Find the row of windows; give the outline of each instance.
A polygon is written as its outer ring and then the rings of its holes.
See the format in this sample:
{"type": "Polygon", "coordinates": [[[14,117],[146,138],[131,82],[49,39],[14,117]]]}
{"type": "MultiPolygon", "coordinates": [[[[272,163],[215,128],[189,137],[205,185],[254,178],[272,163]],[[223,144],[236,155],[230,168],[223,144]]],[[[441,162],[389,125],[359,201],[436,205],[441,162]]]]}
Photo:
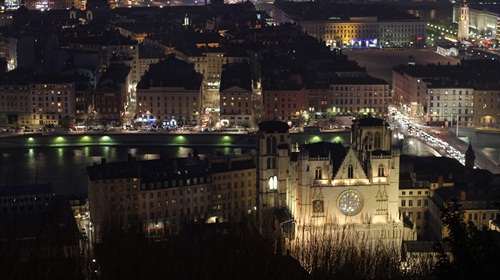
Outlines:
{"type": "MultiPolygon", "coordinates": [[[[468,109],[464,109],[464,111],[461,110],[463,109],[458,109],[458,113],[459,115],[463,113],[462,112],[464,112],[464,114],[469,114],[467,113],[473,114],[474,110],[472,110],[468,111],[468,109]]],[[[431,114],[435,114],[440,115],[441,110],[439,109],[432,109],[430,110],[431,114]]],[[[449,109],[444,109],[446,110],[443,110],[445,116],[448,116],[449,111],[447,110],[449,109]]],[[[456,114],[457,111],[454,109],[450,111],[452,114],[456,114]]]]}
{"type": "MultiPolygon", "coordinates": [[[[172,103],[168,104],[167,102],[164,102],[163,107],[168,107],[169,104],[171,108],[173,106],[175,107],[176,105],[172,103]]],[[[142,106],[146,107],[147,106],[147,102],[143,102],[145,103],[139,103],[139,107],[143,107],[142,106]]],[[[156,106],[158,107],[162,107],[161,102],[157,102],[156,106]]],[[[191,106],[190,105],[189,103],[185,103],[185,107],[183,108],[187,108],[191,106]]],[[[192,103],[192,107],[196,108],[197,104],[196,103],[192,103]]],[[[149,103],[150,107],[154,107],[153,102],[151,102],[149,103]]],[[[178,107],[182,107],[182,103],[180,101],[178,104],[178,107]]],[[[172,109],[174,109],[173,107],[172,109]]]]}
{"type": "MultiPolygon", "coordinates": [[[[481,217],[483,221],[488,220],[486,219],[493,220],[495,219],[495,213],[490,213],[489,218],[487,214],[488,213],[481,213],[481,217]]],[[[471,221],[478,221],[479,215],[478,213],[469,213],[468,216],[468,220],[471,221]]]]}
{"type": "MultiPolygon", "coordinates": [[[[138,95],[137,97],[138,101],[142,101],[141,100],[147,101],[148,100],[147,96],[142,96],[138,95]]],[[[185,101],[189,101],[190,100],[189,96],[182,96],[184,97],[178,96],[178,101],[182,101],[182,99],[185,99],[185,101]]],[[[165,101],[167,100],[169,96],[165,96],[167,95],[163,96],[163,100],[165,101]]],[[[154,96],[149,96],[149,100],[152,101],[154,100],[154,96]]],[[[161,100],[161,96],[156,96],[156,100],[159,101],[161,100]]],[[[171,101],[175,101],[175,96],[170,96],[171,101]]],[[[197,101],[197,97],[196,96],[192,96],[193,101],[197,101]]]]}
{"type": "MultiPolygon", "coordinates": [[[[404,199],[401,200],[401,205],[402,207],[406,207],[406,206],[410,207],[417,206],[422,206],[422,200],[420,199],[414,201],[416,201],[416,205],[413,204],[414,200],[410,199],[408,201],[404,199]],[[408,205],[407,204],[406,202],[408,202],[408,205]]],[[[424,203],[423,206],[428,206],[428,199],[424,199],[423,202],[424,203]]]]}
{"type": "MultiPolygon", "coordinates": [[[[13,95],[6,95],[2,94],[1,96],[0,94],[0,100],[18,100],[19,97],[19,100],[28,100],[28,96],[18,95],[17,94],[13,95]]],[[[4,92],[0,87],[0,92],[4,93],[4,92]]]]}
{"type": "MultiPolygon", "coordinates": [[[[443,103],[436,102],[436,107],[440,107],[440,104],[444,105],[442,106],[444,107],[448,107],[448,104],[450,104],[450,107],[457,107],[455,102],[451,103],[443,102],[445,103],[443,103]]],[[[469,105],[469,103],[465,103],[464,106],[464,107],[468,107],[469,105]]],[[[462,103],[458,103],[458,107],[462,107],[462,103]]],[[[431,103],[431,107],[434,107],[434,103],[432,101],[431,103]]],[[[473,103],[471,101],[470,106],[473,107],[473,103]]]]}
{"type": "MultiPolygon", "coordinates": [[[[244,201],[236,201],[232,203],[217,205],[211,205],[190,207],[186,208],[184,213],[184,209],[179,209],[179,216],[190,215],[203,214],[206,212],[212,213],[215,212],[231,210],[237,210],[247,208],[250,215],[251,211],[251,208],[255,206],[252,200],[244,201]]],[[[149,212],[149,219],[159,219],[166,218],[177,217],[177,211],[172,209],[172,213],[166,210],[164,211],[153,211],[149,212]]],[[[147,219],[147,213],[143,213],[142,216],[143,220],[147,219]]],[[[111,207],[112,212],[117,209],[115,207],[111,207]]],[[[129,206],[127,210],[131,212],[132,208],[129,206]]],[[[125,209],[121,205],[120,210],[122,211],[125,209]]],[[[172,219],[172,224],[175,224],[175,219],[172,219]]],[[[203,219],[204,215],[201,216],[203,219]]],[[[168,222],[168,218],[166,221],[168,222]]]]}
{"type": "MultiPolygon", "coordinates": [[[[419,195],[425,194],[426,195],[430,194],[429,193],[429,191],[417,191],[416,193],[419,195]]],[[[408,191],[408,195],[414,195],[414,191],[408,191]]],[[[406,195],[407,192],[406,191],[402,191],[402,195],[406,195]]]]}
{"type": "MultiPolygon", "coordinates": [[[[386,104],[385,100],[381,98],[379,99],[363,99],[363,103],[364,105],[371,104],[377,105],[377,102],[379,105],[386,104]]],[[[342,105],[345,104],[353,104],[353,99],[335,99],[335,102],[332,100],[330,104],[342,105]]],[[[361,104],[361,100],[359,99],[354,99],[356,100],[356,104],[361,104]]]]}
{"type": "MultiPolygon", "coordinates": [[[[434,100],[434,96],[436,96],[436,100],[440,100],[441,95],[431,95],[430,99],[433,100],[434,100]]],[[[457,96],[452,96],[451,99],[452,100],[454,101],[457,100],[457,96]]],[[[448,96],[446,95],[444,95],[444,99],[445,101],[448,100],[448,96]]],[[[461,101],[463,97],[462,96],[458,96],[458,100],[461,101]]],[[[469,97],[467,96],[464,97],[465,100],[469,100],[469,97]]],[[[471,99],[472,101],[472,96],[471,99]]]]}
{"type": "Polygon", "coordinates": [[[46,201],[50,200],[50,196],[40,197],[36,196],[38,197],[31,197],[5,198],[0,199],[0,201],[2,204],[21,203],[29,202],[40,201],[43,199],[46,201]]]}

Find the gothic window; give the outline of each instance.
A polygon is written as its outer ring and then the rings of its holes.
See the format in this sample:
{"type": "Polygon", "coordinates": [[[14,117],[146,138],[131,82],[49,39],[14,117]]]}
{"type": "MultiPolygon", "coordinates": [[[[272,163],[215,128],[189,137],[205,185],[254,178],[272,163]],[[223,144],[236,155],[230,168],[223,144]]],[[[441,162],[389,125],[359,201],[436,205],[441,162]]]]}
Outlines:
{"type": "Polygon", "coordinates": [[[324,211],[324,201],[322,200],[315,200],[313,203],[313,213],[323,213],[324,211]]]}
{"type": "Polygon", "coordinates": [[[273,164],[272,168],[275,169],[276,169],[276,160],[277,159],[273,158],[272,163],[273,164]]]}
{"type": "Polygon", "coordinates": [[[268,169],[272,168],[271,163],[271,158],[268,158],[267,161],[267,167],[268,169]]]}
{"type": "Polygon", "coordinates": [[[376,134],[375,132],[374,144],[374,148],[377,149],[381,149],[381,136],[379,132],[377,132],[376,134]]]}
{"type": "Polygon", "coordinates": [[[266,140],[266,151],[268,155],[271,154],[276,154],[277,150],[276,143],[276,137],[272,136],[269,136],[266,140]]]}
{"type": "Polygon", "coordinates": [[[316,166],[315,175],[315,179],[322,179],[322,168],[318,166],[317,168],[316,166]]]}
{"type": "Polygon", "coordinates": [[[372,133],[368,133],[368,150],[372,150],[373,140],[373,138],[372,133]]]}
{"type": "Polygon", "coordinates": [[[277,190],[277,176],[273,176],[269,178],[269,189],[272,190],[277,190]]]}
{"type": "Polygon", "coordinates": [[[347,178],[350,179],[354,178],[354,174],[353,165],[351,164],[349,164],[347,170],[347,178]]]}
{"type": "Polygon", "coordinates": [[[385,176],[385,172],[384,167],[381,163],[378,168],[378,177],[383,177],[385,176]]]}

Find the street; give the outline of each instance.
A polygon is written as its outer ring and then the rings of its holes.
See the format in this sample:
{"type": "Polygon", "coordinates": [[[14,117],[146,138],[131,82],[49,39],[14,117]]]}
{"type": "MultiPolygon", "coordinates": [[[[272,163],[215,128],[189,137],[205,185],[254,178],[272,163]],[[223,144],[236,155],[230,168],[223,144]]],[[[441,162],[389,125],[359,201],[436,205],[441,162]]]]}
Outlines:
{"type": "MultiPolygon", "coordinates": [[[[465,159],[464,157],[469,145],[456,136],[456,132],[448,128],[432,127],[422,125],[414,123],[411,119],[401,113],[395,107],[389,107],[389,111],[395,114],[394,119],[393,126],[397,132],[394,137],[406,138],[403,147],[403,154],[426,156],[429,147],[434,155],[438,154],[445,157],[455,158],[463,164],[465,164],[465,159]]],[[[497,163],[478,149],[473,148],[475,155],[475,167],[482,169],[486,169],[495,174],[500,174],[500,169],[497,163]]]]}

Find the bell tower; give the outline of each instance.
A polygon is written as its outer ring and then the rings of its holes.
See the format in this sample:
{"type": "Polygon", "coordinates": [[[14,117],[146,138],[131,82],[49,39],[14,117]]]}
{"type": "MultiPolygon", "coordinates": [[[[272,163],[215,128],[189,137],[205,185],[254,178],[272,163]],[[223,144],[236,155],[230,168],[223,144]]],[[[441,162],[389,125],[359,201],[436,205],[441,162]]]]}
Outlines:
{"type": "Polygon", "coordinates": [[[290,164],[290,146],[289,127],[286,123],[278,121],[268,121],[259,123],[258,144],[257,154],[258,154],[257,168],[258,184],[258,207],[259,219],[262,219],[267,212],[286,207],[286,195],[290,164]]]}
{"type": "Polygon", "coordinates": [[[460,41],[465,40],[469,40],[469,32],[470,18],[469,8],[467,3],[466,0],[463,0],[463,1],[460,7],[460,16],[458,24],[458,40],[460,41]]]}

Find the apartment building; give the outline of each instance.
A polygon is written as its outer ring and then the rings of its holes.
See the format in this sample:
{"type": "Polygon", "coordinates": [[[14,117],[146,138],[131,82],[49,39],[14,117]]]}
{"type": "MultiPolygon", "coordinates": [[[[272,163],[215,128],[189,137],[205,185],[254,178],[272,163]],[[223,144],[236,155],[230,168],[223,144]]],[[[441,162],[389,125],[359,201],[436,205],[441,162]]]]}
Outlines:
{"type": "Polygon", "coordinates": [[[112,230],[135,231],[142,231],[152,238],[162,238],[166,235],[181,232],[183,224],[221,222],[237,222],[255,216],[255,162],[252,156],[212,158],[201,159],[197,156],[177,159],[169,159],[162,154],[157,160],[138,161],[130,155],[126,162],[107,163],[104,158],[99,164],[87,167],[89,178],[89,196],[91,217],[95,230],[95,239],[98,243],[104,234],[112,230]]]}
{"type": "Polygon", "coordinates": [[[364,115],[370,115],[379,118],[384,118],[387,114],[387,108],[389,96],[389,84],[384,80],[368,76],[362,77],[340,77],[334,80],[330,86],[329,99],[329,108],[333,114],[345,114],[361,116],[364,115]]]}
{"type": "Polygon", "coordinates": [[[427,119],[432,122],[439,121],[446,121],[451,127],[451,121],[454,125],[458,122],[458,126],[474,126],[474,120],[475,104],[474,100],[475,92],[474,88],[457,85],[448,85],[438,82],[437,83],[431,84],[427,86],[428,94],[428,114],[427,119]]]}
{"type": "Polygon", "coordinates": [[[500,123],[500,85],[497,84],[496,86],[488,85],[484,85],[476,87],[474,94],[474,112],[472,124],[476,127],[499,127],[500,123]]]}
{"type": "Polygon", "coordinates": [[[270,120],[277,120],[289,122],[298,121],[301,117],[304,107],[304,102],[306,99],[306,92],[304,87],[298,86],[294,87],[280,89],[265,88],[262,95],[263,97],[263,104],[265,119],[270,120]]]}
{"type": "Polygon", "coordinates": [[[40,127],[46,125],[61,125],[63,118],[67,117],[70,119],[74,119],[76,115],[76,91],[75,82],[72,77],[64,76],[35,76],[30,84],[31,99],[30,108],[31,112],[30,125],[36,127],[40,127]]]}
{"type": "Polygon", "coordinates": [[[167,126],[196,125],[199,120],[201,106],[200,104],[203,90],[202,83],[202,75],[195,72],[192,65],[176,58],[172,53],[169,57],[151,66],[150,70],[144,75],[137,86],[136,93],[137,100],[136,113],[137,117],[135,121],[145,123],[155,123],[167,126]]]}
{"type": "Polygon", "coordinates": [[[30,88],[27,82],[19,84],[8,82],[0,85],[0,106],[0,125],[6,126],[9,125],[14,126],[18,123],[21,125],[26,126],[31,123],[31,110],[32,100],[30,88]]]}

